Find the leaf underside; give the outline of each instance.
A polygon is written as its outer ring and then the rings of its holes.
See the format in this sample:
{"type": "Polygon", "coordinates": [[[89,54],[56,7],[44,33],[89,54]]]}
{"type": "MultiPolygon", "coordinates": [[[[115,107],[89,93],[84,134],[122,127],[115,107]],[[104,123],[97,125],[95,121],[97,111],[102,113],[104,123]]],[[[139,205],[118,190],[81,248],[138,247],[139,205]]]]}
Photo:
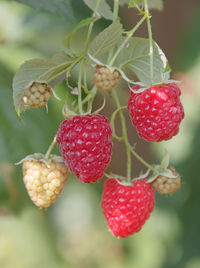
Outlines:
{"type": "Polygon", "coordinates": [[[51,57],[53,58],[45,59],[37,59],[29,60],[22,64],[16,73],[13,80],[13,97],[15,109],[18,114],[19,114],[23,111],[25,111],[25,107],[22,99],[25,91],[27,87],[28,86],[34,81],[43,82],[48,83],[48,80],[52,78],[55,75],[60,73],[67,68],[67,67],[73,60],[74,59],[69,56],[65,54],[67,53],[61,52],[51,57]]]}

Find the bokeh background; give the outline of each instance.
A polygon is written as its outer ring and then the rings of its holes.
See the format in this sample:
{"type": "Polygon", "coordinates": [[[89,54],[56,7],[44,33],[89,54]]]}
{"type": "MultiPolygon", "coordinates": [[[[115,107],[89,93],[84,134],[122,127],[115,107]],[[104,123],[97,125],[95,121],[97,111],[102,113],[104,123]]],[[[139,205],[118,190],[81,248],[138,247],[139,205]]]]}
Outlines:
{"type": "MultiPolygon", "coordinates": [[[[74,15],[67,16],[60,14],[54,6],[50,12],[36,10],[15,1],[0,1],[0,268],[7,268],[110,268],[200,268],[200,157],[200,42],[200,2],[196,0],[164,0],[164,8],[162,12],[152,10],[153,36],[165,53],[173,70],[172,77],[181,81],[182,99],[185,109],[185,118],[181,126],[180,133],[170,141],[156,144],[151,144],[139,139],[127,116],[129,134],[132,144],[137,144],[137,151],[149,162],[159,162],[166,148],[169,151],[172,163],[182,176],[182,186],[180,191],[169,197],[156,195],[156,204],[154,212],[139,233],[126,239],[116,239],[108,230],[100,206],[101,195],[103,184],[103,180],[91,185],[84,185],[71,174],[61,197],[46,212],[37,209],[29,199],[22,181],[22,175],[21,166],[13,165],[28,154],[46,151],[62,119],[61,109],[64,102],[66,87],[63,83],[55,88],[57,95],[64,99],[60,102],[53,98],[49,102],[49,113],[42,109],[27,111],[22,117],[24,122],[19,122],[15,114],[12,97],[12,79],[17,69],[25,60],[37,57],[44,58],[50,56],[54,53],[63,49],[61,41],[70,29],[83,18],[91,14],[88,8],[84,6],[81,0],[71,1],[74,15]]],[[[115,143],[112,162],[109,169],[120,174],[124,174],[125,161],[123,157],[121,145],[115,143]]],[[[120,11],[124,28],[129,29],[137,21],[137,13],[124,6],[120,11]]],[[[133,176],[137,176],[141,165],[133,158],[133,176]]],[[[96,32],[108,25],[108,21],[103,20],[96,26],[96,32]]],[[[124,87],[121,98],[125,104],[128,97],[128,89],[124,87]]],[[[109,115],[113,107],[113,102],[108,102],[104,113],[109,115]]],[[[142,27],[137,33],[140,36],[146,36],[146,28],[142,27]]],[[[77,37],[77,44],[81,45],[81,33],[77,37]]],[[[45,1],[50,3],[55,1],[45,1]]]]}

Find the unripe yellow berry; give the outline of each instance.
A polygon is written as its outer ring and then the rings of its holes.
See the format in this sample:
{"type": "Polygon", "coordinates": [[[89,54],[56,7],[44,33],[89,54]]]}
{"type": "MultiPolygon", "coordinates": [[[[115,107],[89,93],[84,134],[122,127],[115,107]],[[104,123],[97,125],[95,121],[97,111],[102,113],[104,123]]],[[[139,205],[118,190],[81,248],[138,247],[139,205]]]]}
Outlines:
{"type": "Polygon", "coordinates": [[[68,170],[64,163],[60,162],[51,161],[48,168],[46,164],[40,161],[26,160],[23,164],[23,177],[24,183],[27,189],[29,196],[36,206],[43,208],[48,207],[53,203],[54,203],[57,198],[61,193],[64,187],[65,182],[68,177],[68,170]]]}

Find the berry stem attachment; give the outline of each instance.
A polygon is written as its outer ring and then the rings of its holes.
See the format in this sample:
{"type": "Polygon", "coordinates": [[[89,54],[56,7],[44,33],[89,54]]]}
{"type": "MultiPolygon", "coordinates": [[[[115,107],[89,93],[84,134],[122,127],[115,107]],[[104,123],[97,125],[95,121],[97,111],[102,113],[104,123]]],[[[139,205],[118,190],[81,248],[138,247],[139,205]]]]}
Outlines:
{"type": "Polygon", "coordinates": [[[143,22],[146,18],[146,15],[144,15],[141,20],[137,23],[133,29],[127,32],[127,36],[124,40],[123,42],[119,47],[111,60],[109,64],[111,66],[112,66],[117,57],[126,44],[135,32],[143,22]]]}
{"type": "Polygon", "coordinates": [[[81,84],[82,80],[81,82],[82,78],[82,62],[80,62],[80,66],[78,80],[78,101],[79,113],[80,115],[83,114],[82,101],[82,93],[81,84]]]}
{"type": "Polygon", "coordinates": [[[52,150],[53,150],[54,146],[56,143],[56,139],[57,135],[55,135],[55,136],[47,151],[45,155],[45,159],[48,159],[52,150]]]}
{"type": "Polygon", "coordinates": [[[112,127],[113,131],[113,137],[120,141],[124,141],[124,137],[123,134],[120,138],[116,133],[115,126],[115,119],[118,112],[123,109],[127,108],[127,106],[123,106],[121,107],[116,109],[113,113],[111,117],[110,123],[112,127]]]}
{"type": "Polygon", "coordinates": [[[150,20],[150,16],[148,6],[147,0],[144,0],[144,7],[146,15],[147,26],[149,39],[149,49],[150,65],[150,73],[151,85],[155,84],[154,83],[154,78],[153,61],[153,47],[152,32],[150,20]]]}
{"type": "Polygon", "coordinates": [[[135,150],[134,150],[130,144],[128,144],[129,148],[129,149],[134,156],[145,166],[153,172],[156,173],[158,173],[158,171],[152,166],[144,160],[141,156],[137,154],[135,150]]]}
{"type": "Polygon", "coordinates": [[[129,146],[127,131],[126,127],[125,118],[122,111],[122,107],[121,107],[119,99],[117,95],[116,90],[114,90],[113,89],[112,94],[115,100],[117,107],[119,110],[119,112],[121,120],[122,127],[123,139],[125,143],[126,148],[127,160],[127,180],[130,181],[131,181],[131,152],[129,146]]]}

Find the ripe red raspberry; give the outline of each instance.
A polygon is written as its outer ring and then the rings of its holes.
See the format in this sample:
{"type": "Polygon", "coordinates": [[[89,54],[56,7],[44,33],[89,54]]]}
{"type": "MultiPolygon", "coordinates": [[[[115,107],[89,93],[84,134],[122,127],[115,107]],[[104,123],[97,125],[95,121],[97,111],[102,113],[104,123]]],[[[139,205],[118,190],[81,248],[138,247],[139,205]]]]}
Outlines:
{"type": "Polygon", "coordinates": [[[42,107],[46,105],[48,101],[52,94],[51,88],[48,84],[44,83],[33,82],[29,87],[25,90],[23,98],[24,105],[26,109],[42,107]]]}
{"type": "Polygon", "coordinates": [[[76,116],[71,119],[66,120],[62,122],[59,128],[57,135],[57,141],[60,145],[60,150],[66,164],[73,173],[82,181],[86,183],[94,182],[103,177],[105,170],[110,162],[111,158],[112,148],[112,130],[108,120],[106,117],[99,115],[93,115],[89,116],[76,116]]]}
{"type": "Polygon", "coordinates": [[[48,166],[44,162],[38,161],[28,160],[23,161],[23,180],[28,192],[29,196],[36,206],[43,208],[48,207],[55,202],[57,198],[61,193],[64,187],[66,181],[68,177],[68,170],[64,163],[62,162],[51,161],[48,166]]]}
{"type": "Polygon", "coordinates": [[[96,68],[94,75],[94,84],[96,85],[97,89],[104,92],[111,91],[118,83],[120,79],[121,75],[119,71],[118,70],[114,70],[112,73],[107,67],[103,66],[97,65],[96,68]]]}
{"type": "Polygon", "coordinates": [[[101,205],[108,225],[112,232],[115,236],[119,236],[124,238],[135,233],[135,232],[139,232],[142,226],[149,217],[153,209],[155,201],[155,196],[154,191],[149,183],[146,182],[146,179],[139,180],[134,182],[132,186],[125,186],[120,184],[114,179],[109,179],[105,182],[101,205]]]}
{"type": "Polygon", "coordinates": [[[171,178],[166,176],[160,175],[156,178],[156,180],[152,182],[152,185],[153,187],[158,193],[163,194],[171,194],[175,192],[180,189],[181,183],[181,178],[177,171],[172,167],[170,166],[167,168],[170,169],[175,177],[171,178]]]}
{"type": "MultiPolygon", "coordinates": [[[[179,97],[181,93],[180,89],[174,84],[167,84],[160,86],[153,86],[141,93],[135,94],[137,93],[131,92],[130,98],[128,102],[128,107],[131,119],[133,124],[136,128],[138,132],[139,136],[150,142],[151,141],[157,142],[170,139],[174,136],[178,134],[179,126],[181,122],[184,117],[184,112],[183,107],[180,101],[179,97]]],[[[137,90],[140,88],[137,86],[132,89],[137,90]]]]}

